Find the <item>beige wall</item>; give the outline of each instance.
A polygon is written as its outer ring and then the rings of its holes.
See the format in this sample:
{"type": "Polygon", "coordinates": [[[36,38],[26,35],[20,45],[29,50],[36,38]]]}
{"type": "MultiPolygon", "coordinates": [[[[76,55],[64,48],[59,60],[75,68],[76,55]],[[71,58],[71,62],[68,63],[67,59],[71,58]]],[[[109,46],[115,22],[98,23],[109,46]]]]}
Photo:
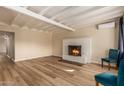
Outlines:
{"type": "Polygon", "coordinates": [[[115,29],[98,30],[94,27],[90,27],[86,29],[82,29],[81,31],[71,32],[57,32],[53,33],[53,40],[52,45],[53,43],[52,47],[53,45],[52,49],[53,55],[58,56],[62,56],[62,40],[68,38],[74,38],[87,37],[91,37],[92,39],[92,59],[93,61],[97,61],[101,59],[99,58],[106,56],[107,52],[108,49],[112,48],[116,48],[116,44],[118,44],[114,41],[116,41],[116,33],[115,29]]]}
{"type": "Polygon", "coordinates": [[[99,60],[101,59],[99,58],[106,56],[108,48],[116,48],[117,42],[114,41],[117,41],[116,37],[116,33],[115,29],[98,30],[94,27],[90,27],[86,29],[82,29],[81,31],[71,32],[59,32],[50,33],[42,32],[27,30],[20,30],[20,29],[16,27],[4,26],[0,26],[0,30],[3,31],[8,31],[15,32],[15,57],[16,61],[28,59],[39,57],[54,55],[57,56],[62,56],[62,40],[68,38],[74,38],[87,37],[87,36],[92,38],[92,58],[94,61],[99,60]]]}
{"type": "Polygon", "coordinates": [[[28,59],[39,57],[48,56],[52,55],[52,33],[41,32],[28,30],[20,30],[19,28],[7,26],[0,26],[0,30],[2,31],[6,31],[15,32],[15,59],[16,61],[28,59]]]}

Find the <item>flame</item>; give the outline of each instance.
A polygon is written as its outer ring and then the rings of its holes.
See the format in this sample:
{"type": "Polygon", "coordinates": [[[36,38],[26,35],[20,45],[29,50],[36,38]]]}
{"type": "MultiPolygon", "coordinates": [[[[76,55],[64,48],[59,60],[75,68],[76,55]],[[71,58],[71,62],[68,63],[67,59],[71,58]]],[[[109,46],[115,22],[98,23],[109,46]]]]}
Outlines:
{"type": "Polygon", "coordinates": [[[72,52],[74,55],[78,55],[79,53],[80,52],[76,49],[73,49],[72,52]]]}

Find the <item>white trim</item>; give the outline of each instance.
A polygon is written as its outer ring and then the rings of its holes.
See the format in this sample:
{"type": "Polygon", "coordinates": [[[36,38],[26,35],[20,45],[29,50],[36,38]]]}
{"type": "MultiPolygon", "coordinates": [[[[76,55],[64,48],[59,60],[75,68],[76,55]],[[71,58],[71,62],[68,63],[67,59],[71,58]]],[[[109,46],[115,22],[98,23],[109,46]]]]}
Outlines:
{"type": "Polygon", "coordinates": [[[39,56],[35,57],[25,58],[15,59],[15,63],[16,62],[22,61],[29,60],[37,58],[40,58],[52,56],[53,55],[49,55],[47,56],[39,56]]]}
{"type": "Polygon", "coordinates": [[[50,19],[41,15],[35,13],[22,7],[16,6],[2,6],[4,7],[11,10],[21,13],[25,14],[26,15],[33,17],[46,22],[57,26],[68,30],[71,31],[75,31],[75,29],[74,29],[62,24],[50,19]]]}
{"type": "Polygon", "coordinates": [[[91,62],[93,63],[100,64],[100,62],[96,60],[92,60],[91,62]]]}

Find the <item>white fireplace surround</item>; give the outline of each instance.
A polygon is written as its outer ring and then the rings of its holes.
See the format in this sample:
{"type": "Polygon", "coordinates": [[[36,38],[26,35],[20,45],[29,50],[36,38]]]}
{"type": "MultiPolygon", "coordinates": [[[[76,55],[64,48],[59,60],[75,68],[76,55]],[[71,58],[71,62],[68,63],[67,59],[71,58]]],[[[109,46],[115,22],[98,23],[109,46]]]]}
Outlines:
{"type": "Polygon", "coordinates": [[[91,38],[87,37],[83,38],[79,38],[71,39],[64,39],[63,42],[63,54],[62,58],[65,60],[76,62],[83,63],[83,64],[90,63],[91,63],[91,45],[92,41],[91,38]],[[68,54],[68,46],[70,45],[81,45],[81,56],[72,56],[68,54]]]}

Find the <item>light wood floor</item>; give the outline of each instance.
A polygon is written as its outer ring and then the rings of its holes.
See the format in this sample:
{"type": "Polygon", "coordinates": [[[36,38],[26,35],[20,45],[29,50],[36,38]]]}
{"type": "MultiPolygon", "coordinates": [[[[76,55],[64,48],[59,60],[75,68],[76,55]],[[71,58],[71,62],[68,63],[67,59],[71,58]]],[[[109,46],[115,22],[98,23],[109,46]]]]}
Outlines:
{"type": "MultiPolygon", "coordinates": [[[[46,86],[51,85],[87,85],[87,86],[91,85],[95,85],[94,76],[95,74],[108,71],[107,67],[101,68],[102,67],[98,64],[88,64],[80,66],[75,65],[67,63],[61,61],[57,61],[61,58],[53,57],[51,57],[39,58],[25,61],[19,62],[14,63],[12,62],[7,58],[3,56],[0,56],[0,85],[42,85],[46,86]]],[[[112,68],[110,72],[111,72],[116,74],[117,72],[116,70],[112,68]]]]}

